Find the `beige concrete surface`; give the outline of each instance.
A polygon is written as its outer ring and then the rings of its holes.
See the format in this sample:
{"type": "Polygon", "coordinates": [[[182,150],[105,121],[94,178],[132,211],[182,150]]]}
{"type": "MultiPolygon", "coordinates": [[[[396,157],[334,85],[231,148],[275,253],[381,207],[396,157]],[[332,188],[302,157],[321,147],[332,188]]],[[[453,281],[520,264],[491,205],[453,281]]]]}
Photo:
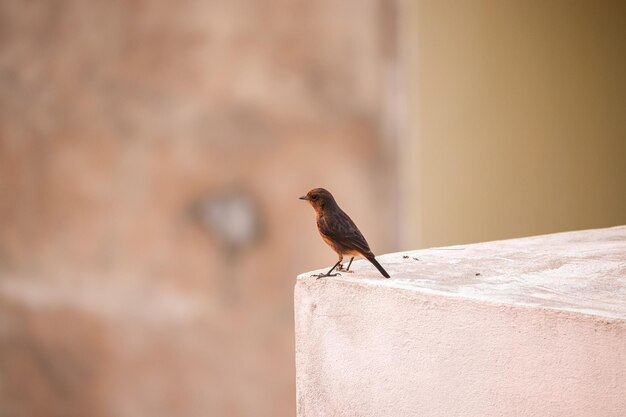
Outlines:
{"type": "Polygon", "coordinates": [[[626,416],[626,226],[574,232],[495,242],[397,253],[381,256],[380,261],[393,277],[388,280],[379,278],[375,269],[362,260],[354,264],[355,273],[316,281],[307,274],[299,276],[295,288],[297,408],[299,417],[330,416],[582,416],[626,416]]]}

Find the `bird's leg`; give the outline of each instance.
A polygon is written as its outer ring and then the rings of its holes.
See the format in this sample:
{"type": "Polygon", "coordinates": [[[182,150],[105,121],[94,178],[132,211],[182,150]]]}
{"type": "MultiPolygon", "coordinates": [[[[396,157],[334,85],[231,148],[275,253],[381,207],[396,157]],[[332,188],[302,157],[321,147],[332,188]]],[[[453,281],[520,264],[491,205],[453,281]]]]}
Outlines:
{"type": "Polygon", "coordinates": [[[344,270],[342,262],[343,260],[343,255],[339,254],[339,263],[337,269],[338,271],[342,271],[344,270]]]}
{"type": "Polygon", "coordinates": [[[312,275],[315,276],[317,280],[318,279],[325,277],[331,276],[335,276],[340,275],[339,273],[331,274],[332,271],[338,266],[341,261],[340,259],[327,273],[323,274],[312,275]]]}
{"type": "Polygon", "coordinates": [[[351,258],[346,269],[345,268],[345,272],[354,272],[349,270],[349,269],[354,258],[355,257],[351,257],[351,258]]]}

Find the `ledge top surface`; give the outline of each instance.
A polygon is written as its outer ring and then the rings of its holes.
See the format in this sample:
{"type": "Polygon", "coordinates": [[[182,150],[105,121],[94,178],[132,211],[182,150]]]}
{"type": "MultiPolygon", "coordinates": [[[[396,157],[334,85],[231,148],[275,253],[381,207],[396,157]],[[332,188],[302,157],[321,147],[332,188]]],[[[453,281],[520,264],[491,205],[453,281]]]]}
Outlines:
{"type": "MultiPolygon", "coordinates": [[[[399,252],[377,256],[379,261],[391,275],[391,279],[384,279],[372,265],[365,260],[354,261],[351,268],[354,272],[323,279],[410,290],[511,305],[525,305],[626,320],[626,225],[608,228],[578,231],[464,245],[399,252]]],[[[327,268],[299,275],[298,280],[311,279],[313,273],[324,272],[327,268]]]]}

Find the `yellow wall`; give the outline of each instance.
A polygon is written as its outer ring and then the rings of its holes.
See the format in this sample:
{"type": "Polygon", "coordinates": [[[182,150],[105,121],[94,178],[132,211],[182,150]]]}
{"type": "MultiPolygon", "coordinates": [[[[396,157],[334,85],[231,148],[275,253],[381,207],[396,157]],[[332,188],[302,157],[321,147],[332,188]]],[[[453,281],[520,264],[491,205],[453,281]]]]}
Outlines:
{"type": "Polygon", "coordinates": [[[473,1],[417,1],[412,3],[405,28],[412,41],[405,46],[412,65],[410,127],[412,152],[404,160],[405,169],[413,175],[404,189],[410,226],[408,245],[418,247],[480,241],[569,230],[626,224],[626,23],[626,1],[473,1]]]}

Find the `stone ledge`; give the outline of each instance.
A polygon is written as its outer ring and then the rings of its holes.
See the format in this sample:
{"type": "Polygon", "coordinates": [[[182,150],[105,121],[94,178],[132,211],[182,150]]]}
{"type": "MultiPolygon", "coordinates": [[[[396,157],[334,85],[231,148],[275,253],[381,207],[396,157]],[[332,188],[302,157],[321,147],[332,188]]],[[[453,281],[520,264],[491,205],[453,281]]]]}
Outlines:
{"type": "Polygon", "coordinates": [[[380,261],[393,277],[389,280],[378,278],[377,271],[365,261],[354,263],[355,274],[316,280],[305,274],[299,276],[295,291],[297,394],[299,416],[503,416],[626,416],[626,248],[626,227],[621,227],[565,233],[512,240],[397,253],[381,256],[380,261]]]}
{"type": "MultiPolygon", "coordinates": [[[[400,252],[377,257],[393,277],[389,280],[383,280],[373,266],[365,260],[355,261],[352,267],[355,273],[323,279],[370,285],[409,289],[421,292],[473,299],[492,303],[535,306],[613,318],[626,319],[626,226],[571,232],[474,244],[400,252]]],[[[324,272],[327,268],[297,276],[299,280],[308,279],[312,273],[324,272]]]]}

